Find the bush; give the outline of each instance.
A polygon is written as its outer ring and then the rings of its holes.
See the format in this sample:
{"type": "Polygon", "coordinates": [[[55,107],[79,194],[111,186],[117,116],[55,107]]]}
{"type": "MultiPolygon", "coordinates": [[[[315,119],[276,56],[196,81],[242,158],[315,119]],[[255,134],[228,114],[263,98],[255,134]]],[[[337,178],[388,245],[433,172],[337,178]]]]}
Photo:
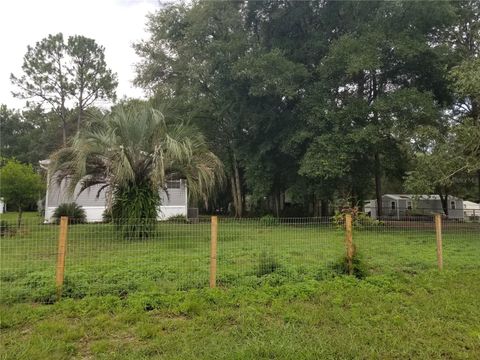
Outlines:
{"type": "Polygon", "coordinates": [[[113,219],[112,217],[112,213],[110,209],[105,209],[103,213],[102,214],[102,222],[105,223],[111,223],[113,219]]]}
{"type": "Polygon", "coordinates": [[[266,215],[260,218],[260,224],[266,226],[274,226],[279,224],[279,219],[271,215],[266,215]]]}
{"type": "Polygon", "coordinates": [[[83,208],[79,205],[75,203],[63,203],[58,206],[55,210],[54,215],[53,213],[53,218],[56,223],[59,223],[61,217],[65,216],[69,217],[70,222],[73,224],[86,223],[86,214],[83,208]]]}
{"type": "Polygon", "coordinates": [[[12,235],[15,233],[15,228],[5,220],[0,220],[0,237],[12,235]]]}
{"type": "Polygon", "coordinates": [[[256,269],[256,274],[258,277],[273,273],[274,272],[278,269],[280,268],[280,264],[277,260],[273,255],[263,251],[260,255],[258,265],[256,269]]]}
{"type": "Polygon", "coordinates": [[[165,221],[169,222],[178,223],[187,223],[189,222],[186,216],[182,215],[175,215],[166,219],[165,221]]]}
{"type": "MultiPolygon", "coordinates": [[[[359,279],[364,279],[368,274],[368,270],[362,258],[355,249],[352,260],[352,275],[359,279]]],[[[333,272],[339,275],[350,275],[349,262],[347,256],[343,257],[337,262],[332,265],[333,272]]]]}
{"type": "Polygon", "coordinates": [[[157,219],[157,210],[160,205],[160,196],[158,190],[153,188],[147,181],[143,183],[131,183],[124,186],[116,188],[113,195],[113,202],[111,212],[112,218],[117,230],[127,239],[131,239],[148,238],[154,232],[157,219]]]}
{"type": "Polygon", "coordinates": [[[338,210],[332,218],[334,224],[339,228],[344,228],[345,220],[345,215],[349,212],[352,216],[352,226],[355,228],[371,227],[375,227],[384,225],[384,223],[367,215],[366,213],[360,212],[356,207],[351,209],[347,209],[338,213],[338,210]]]}
{"type": "Polygon", "coordinates": [[[18,209],[17,227],[20,227],[22,218],[23,211],[35,204],[35,202],[44,191],[44,183],[40,175],[36,173],[30,164],[23,164],[13,159],[9,159],[5,164],[1,166],[0,173],[0,196],[10,207],[18,209]]]}

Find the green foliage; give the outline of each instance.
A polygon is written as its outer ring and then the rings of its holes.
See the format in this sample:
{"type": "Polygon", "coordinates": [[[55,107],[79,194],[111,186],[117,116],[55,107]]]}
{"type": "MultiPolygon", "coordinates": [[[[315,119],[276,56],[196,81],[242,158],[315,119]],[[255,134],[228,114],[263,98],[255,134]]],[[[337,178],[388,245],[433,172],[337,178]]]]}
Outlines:
{"type": "Polygon", "coordinates": [[[215,191],[217,185],[221,184],[223,177],[221,161],[209,149],[203,136],[193,127],[175,118],[170,118],[163,112],[143,102],[135,102],[120,104],[106,117],[100,117],[92,121],[89,127],[77,136],[70,147],[61,149],[53,155],[50,172],[60,179],[69,178],[70,193],[79,182],[83,190],[98,183],[112,188],[113,198],[111,213],[114,220],[126,236],[147,237],[151,227],[157,216],[157,209],[160,204],[159,189],[165,188],[167,180],[173,178],[185,178],[188,184],[189,194],[192,198],[207,200],[215,191]]]}
{"type": "Polygon", "coordinates": [[[113,202],[111,210],[111,214],[113,221],[117,228],[123,235],[126,238],[132,239],[137,238],[146,238],[150,236],[155,227],[157,215],[157,210],[160,205],[160,196],[158,190],[154,188],[148,182],[144,182],[125,186],[118,186],[113,193],[113,202]]]}
{"type": "Polygon", "coordinates": [[[20,225],[22,211],[33,204],[39,198],[43,196],[44,187],[45,187],[41,177],[33,169],[31,165],[23,164],[13,159],[6,161],[6,164],[0,168],[0,196],[9,207],[13,209],[18,209],[19,212],[18,225],[20,225]]]}
{"type": "Polygon", "coordinates": [[[447,195],[459,194],[469,181],[473,183],[471,179],[480,168],[480,163],[479,159],[480,149],[480,126],[467,120],[463,124],[457,125],[451,128],[447,134],[438,137],[431,147],[422,152],[418,152],[414,160],[412,169],[408,173],[404,184],[406,191],[415,194],[437,194],[441,197],[444,213],[448,214],[447,195]]]}
{"type": "Polygon", "coordinates": [[[345,229],[345,214],[350,213],[352,217],[352,226],[359,229],[363,228],[367,228],[382,226],[385,224],[381,221],[373,218],[369,216],[365,213],[357,210],[359,208],[355,208],[342,211],[336,211],[334,216],[332,218],[333,223],[340,229],[345,229]]]}
{"type": "Polygon", "coordinates": [[[79,224],[86,223],[86,214],[84,209],[79,205],[74,202],[70,203],[63,203],[58,206],[55,210],[52,217],[57,224],[60,223],[60,219],[65,216],[69,218],[69,224],[79,224]]]}
{"type": "Polygon", "coordinates": [[[8,221],[1,219],[0,220],[0,237],[7,236],[11,236],[9,235],[15,234],[15,229],[8,221]]]}
{"type": "Polygon", "coordinates": [[[331,265],[331,269],[335,274],[342,275],[350,275],[350,270],[352,271],[351,275],[352,275],[356,278],[361,279],[365,279],[368,275],[368,268],[362,256],[355,250],[352,258],[351,265],[349,260],[346,256],[341,258],[335,263],[331,265]]]}
{"type": "Polygon", "coordinates": [[[259,256],[258,263],[255,272],[258,277],[260,277],[266,275],[271,274],[278,270],[281,266],[279,262],[273,254],[265,251],[263,251],[259,256]]]}
{"type": "Polygon", "coordinates": [[[36,43],[34,47],[29,46],[25,55],[21,76],[10,75],[11,81],[19,91],[14,92],[14,96],[24,99],[29,99],[40,107],[46,102],[61,122],[63,131],[63,145],[66,145],[68,126],[68,110],[67,105],[71,102],[75,103],[77,111],[77,131],[79,130],[84,111],[97,100],[107,100],[115,98],[115,89],[118,83],[115,74],[106,66],[103,47],[96,44],[95,40],[77,35],[71,36],[65,41],[62,33],[50,35],[36,43]]]}
{"type": "Polygon", "coordinates": [[[279,219],[275,217],[272,215],[266,215],[260,218],[260,224],[266,226],[275,226],[280,224],[279,219]]]}
{"type": "MultiPolygon", "coordinates": [[[[155,91],[157,99],[173,94],[172,98],[204,132],[212,147],[224,163],[231,185],[219,201],[226,208],[233,203],[236,216],[242,216],[242,200],[247,192],[253,209],[268,212],[275,212],[274,200],[282,193],[303,184],[306,209],[319,198],[328,202],[340,193],[351,193],[358,201],[369,198],[375,193],[382,194],[382,185],[399,187],[419,147],[427,148],[433,137],[421,138],[430,128],[445,133],[454,121],[446,121],[440,114],[463,112],[455,103],[462,103],[462,109],[474,108],[476,56],[478,52],[478,6],[473,2],[358,2],[338,3],[328,2],[259,2],[175,4],[164,7],[149,17],[149,38],[134,46],[142,60],[137,69],[137,84],[155,91]],[[434,47],[431,38],[437,39],[434,47]]],[[[476,136],[467,141],[476,145],[476,136]]]]}
{"type": "MultiPolygon", "coordinates": [[[[3,156],[16,159],[21,162],[25,163],[29,163],[36,167],[38,166],[38,162],[47,158],[62,145],[62,129],[61,122],[56,114],[52,110],[45,111],[39,106],[32,108],[27,108],[22,111],[18,111],[8,108],[4,105],[0,105],[0,128],[1,138],[0,151],[3,156]]],[[[67,130],[66,134],[69,137],[75,133],[74,112],[70,110],[66,113],[67,130]]],[[[85,114],[95,111],[91,108],[85,111],[85,114]]]]}
{"type": "Polygon", "coordinates": [[[360,352],[367,358],[440,358],[446,354],[452,358],[478,358],[478,294],[480,287],[477,270],[446,271],[440,274],[436,271],[410,276],[371,276],[361,281],[348,277],[338,276],[327,281],[290,283],[275,287],[265,284],[253,290],[248,287],[143,293],[133,293],[123,299],[111,294],[64,300],[52,305],[13,304],[0,306],[2,322],[1,355],[7,359],[17,359],[20,353],[25,359],[82,357],[85,353],[98,358],[136,359],[157,357],[210,359],[213,353],[222,358],[280,359],[357,358],[360,352]],[[348,345],[338,340],[346,336],[350,339],[348,345]],[[319,349],[318,338],[323,340],[319,349]],[[450,341],[459,338],[463,341],[450,341]]]}
{"type": "Polygon", "coordinates": [[[113,221],[111,209],[106,208],[102,214],[102,222],[105,223],[111,223],[113,221]]]}
{"type": "Polygon", "coordinates": [[[174,215],[172,216],[171,216],[167,219],[163,221],[165,221],[175,223],[189,223],[189,220],[185,217],[187,216],[181,215],[174,215]]]}

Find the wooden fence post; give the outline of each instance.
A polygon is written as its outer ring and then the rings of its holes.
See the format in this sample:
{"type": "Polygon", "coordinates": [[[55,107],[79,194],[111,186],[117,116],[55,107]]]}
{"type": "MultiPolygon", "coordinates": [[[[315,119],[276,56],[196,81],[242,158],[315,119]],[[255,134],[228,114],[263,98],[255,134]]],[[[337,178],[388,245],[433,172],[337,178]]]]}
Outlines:
{"type": "Polygon", "coordinates": [[[353,258],[354,252],[353,245],[352,224],[352,215],[350,214],[346,214],[345,217],[345,224],[346,236],[345,238],[347,254],[347,262],[349,275],[353,275],[353,258]]]}
{"type": "Polygon", "coordinates": [[[57,258],[56,277],[57,299],[58,300],[61,298],[64,279],[65,259],[66,255],[66,251],[68,228],[68,217],[61,217],[60,226],[60,230],[58,242],[58,251],[57,258]]]}
{"type": "Polygon", "coordinates": [[[216,281],[217,259],[217,248],[218,226],[218,220],[217,216],[211,216],[211,241],[210,264],[210,288],[216,288],[216,281]]]}
{"type": "Polygon", "coordinates": [[[441,270],[443,269],[443,256],[442,235],[442,219],[441,214],[435,214],[435,223],[436,237],[437,253],[437,257],[438,269],[441,270]]]}

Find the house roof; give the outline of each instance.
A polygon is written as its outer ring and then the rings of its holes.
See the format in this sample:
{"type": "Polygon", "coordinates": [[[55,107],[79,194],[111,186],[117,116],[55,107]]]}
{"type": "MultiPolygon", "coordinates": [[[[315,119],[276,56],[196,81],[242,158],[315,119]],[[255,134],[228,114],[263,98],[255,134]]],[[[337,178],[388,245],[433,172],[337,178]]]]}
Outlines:
{"type": "MultiPolygon", "coordinates": [[[[435,195],[433,194],[429,195],[403,194],[385,194],[382,196],[388,197],[392,199],[399,200],[440,200],[440,196],[439,195],[435,195]]],[[[461,200],[462,199],[452,196],[449,195],[449,199],[461,200]]]]}
{"type": "Polygon", "coordinates": [[[468,210],[469,209],[480,209],[480,204],[474,202],[468,201],[463,201],[464,207],[464,208],[468,210]]]}
{"type": "MultiPolygon", "coordinates": [[[[432,201],[436,200],[440,200],[440,196],[432,194],[433,195],[425,195],[405,194],[385,194],[381,197],[386,197],[393,200],[432,200],[432,201]]],[[[449,199],[459,200],[463,200],[462,199],[457,197],[451,196],[449,194],[449,199]]],[[[373,199],[372,200],[368,200],[365,202],[373,202],[377,200],[373,199]]]]}

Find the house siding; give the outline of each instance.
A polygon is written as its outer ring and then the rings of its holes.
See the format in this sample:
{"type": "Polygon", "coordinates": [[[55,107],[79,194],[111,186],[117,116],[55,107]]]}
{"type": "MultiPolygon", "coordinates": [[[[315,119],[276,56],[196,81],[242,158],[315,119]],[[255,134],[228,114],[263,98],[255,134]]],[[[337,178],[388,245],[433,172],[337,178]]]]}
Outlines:
{"type": "MultiPolygon", "coordinates": [[[[105,188],[101,191],[103,185],[96,185],[89,188],[80,193],[80,186],[77,185],[73,195],[69,196],[67,189],[67,183],[64,179],[60,184],[54,182],[48,184],[45,213],[45,222],[51,222],[54,211],[60,204],[74,202],[83,207],[86,213],[88,222],[97,222],[102,221],[103,212],[105,211],[107,202],[106,194],[109,188],[105,188]]],[[[166,190],[159,190],[161,201],[161,205],[158,210],[158,219],[167,219],[172,216],[180,215],[187,216],[187,190],[185,181],[180,180],[175,184],[170,183],[175,188],[168,188],[166,190]]]]}
{"type": "MultiPolygon", "coordinates": [[[[413,212],[417,214],[422,214],[427,216],[431,216],[436,213],[443,213],[443,207],[440,199],[436,198],[425,198],[415,199],[410,195],[391,195],[387,194],[382,196],[382,204],[383,216],[393,218],[401,218],[409,215],[413,212]],[[412,204],[412,210],[407,208],[410,201],[412,204]],[[392,208],[392,203],[395,203],[395,208],[392,208]]],[[[448,201],[448,217],[451,219],[458,219],[460,220],[464,218],[463,201],[464,200],[449,196],[448,201]],[[455,206],[451,206],[453,202],[455,206]]],[[[374,218],[378,217],[377,216],[376,200],[370,200],[365,206],[365,211],[370,214],[374,218]]]]}

